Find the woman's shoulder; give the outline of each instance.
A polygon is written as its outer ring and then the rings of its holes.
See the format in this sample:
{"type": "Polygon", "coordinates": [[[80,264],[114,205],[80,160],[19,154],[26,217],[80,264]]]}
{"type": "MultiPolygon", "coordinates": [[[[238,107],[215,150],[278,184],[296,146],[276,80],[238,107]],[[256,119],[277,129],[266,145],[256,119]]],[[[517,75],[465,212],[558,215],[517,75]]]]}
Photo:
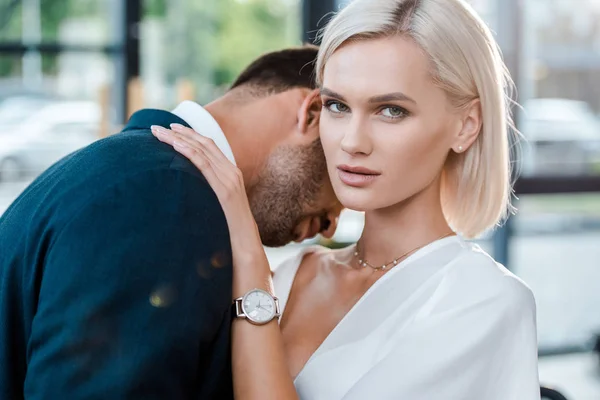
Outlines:
{"type": "MultiPolygon", "coordinates": [[[[307,265],[311,257],[322,257],[332,253],[334,251],[319,245],[311,245],[300,249],[299,251],[273,268],[272,269],[272,276],[275,292],[279,298],[281,308],[284,309],[288,298],[295,281],[299,278],[306,277],[304,273],[297,273],[302,265],[307,265]]],[[[306,273],[306,268],[302,270],[306,273]]]]}
{"type": "Polygon", "coordinates": [[[468,324],[484,321],[505,326],[512,326],[523,320],[535,320],[536,306],[532,291],[524,281],[495,260],[478,245],[461,239],[459,249],[455,247],[450,261],[439,268],[430,281],[428,303],[423,315],[430,316],[451,315],[460,317],[448,319],[459,323],[469,320],[468,324]]]}
{"type": "Polygon", "coordinates": [[[485,296],[507,306],[515,305],[535,307],[535,302],[532,290],[521,278],[498,262],[478,245],[471,242],[463,241],[463,250],[453,263],[450,274],[456,278],[460,290],[485,296]]]}

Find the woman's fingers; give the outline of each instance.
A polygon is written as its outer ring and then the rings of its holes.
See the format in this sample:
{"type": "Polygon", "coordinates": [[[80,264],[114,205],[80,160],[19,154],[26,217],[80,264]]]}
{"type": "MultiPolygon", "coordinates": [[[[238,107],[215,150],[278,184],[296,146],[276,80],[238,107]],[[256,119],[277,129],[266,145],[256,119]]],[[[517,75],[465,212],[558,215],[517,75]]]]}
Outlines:
{"type": "Polygon", "coordinates": [[[177,151],[191,161],[205,176],[211,186],[222,202],[246,196],[242,175],[240,170],[226,158],[221,151],[211,139],[205,137],[191,129],[173,123],[171,130],[158,126],[152,126],[151,129],[154,136],[162,142],[169,144],[177,151]]]}
{"type": "Polygon", "coordinates": [[[156,125],[152,125],[151,127],[151,131],[154,136],[162,142],[167,144],[172,145],[175,139],[175,137],[170,130],[161,126],[156,125]]]}
{"type": "Polygon", "coordinates": [[[218,171],[210,160],[202,150],[201,148],[194,148],[184,141],[174,140],[173,142],[173,146],[175,150],[190,160],[204,176],[217,195],[219,197],[223,196],[225,188],[218,171]]]}
{"type": "Polygon", "coordinates": [[[223,190],[223,174],[220,173],[218,167],[204,149],[200,142],[192,140],[187,137],[160,126],[152,126],[151,130],[154,136],[161,141],[172,146],[178,152],[190,160],[203,174],[213,189],[217,194],[222,194],[223,190]]]}
{"type": "Polygon", "coordinates": [[[211,158],[216,163],[222,164],[233,165],[227,158],[212,139],[204,136],[198,133],[192,129],[179,124],[170,124],[171,128],[174,133],[179,135],[184,138],[197,142],[203,145],[206,151],[211,158]]]}
{"type": "Polygon", "coordinates": [[[226,166],[225,161],[231,164],[219,150],[220,154],[213,151],[209,151],[209,145],[212,141],[193,130],[177,124],[172,124],[174,129],[169,129],[159,126],[152,126],[151,130],[154,136],[158,138],[160,141],[174,146],[176,140],[177,141],[187,143],[191,148],[201,147],[206,155],[215,165],[226,166]]]}
{"type": "Polygon", "coordinates": [[[218,169],[221,181],[228,184],[231,190],[235,190],[240,188],[245,192],[241,171],[226,157],[213,140],[202,135],[191,129],[178,124],[171,124],[171,132],[174,137],[187,143],[192,146],[196,145],[200,145],[206,156],[211,160],[214,168],[218,169]]]}

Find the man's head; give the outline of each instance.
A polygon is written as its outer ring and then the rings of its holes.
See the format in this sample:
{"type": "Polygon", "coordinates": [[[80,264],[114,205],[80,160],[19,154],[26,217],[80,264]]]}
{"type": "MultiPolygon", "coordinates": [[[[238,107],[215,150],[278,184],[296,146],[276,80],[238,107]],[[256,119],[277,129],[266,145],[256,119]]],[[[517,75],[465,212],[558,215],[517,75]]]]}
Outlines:
{"type": "Polygon", "coordinates": [[[241,89],[257,97],[262,97],[281,93],[293,89],[301,88],[313,90],[317,88],[315,77],[315,64],[318,51],[318,46],[306,45],[301,47],[289,48],[264,54],[255,60],[243,70],[231,86],[231,90],[241,89]]]}
{"type": "Polygon", "coordinates": [[[263,243],[268,246],[282,246],[294,240],[299,241],[312,237],[319,233],[329,237],[334,234],[341,207],[334,194],[327,172],[324,154],[319,137],[319,119],[322,107],[314,78],[314,63],[319,49],[314,46],[304,46],[265,54],[248,66],[239,76],[225,97],[230,99],[229,115],[221,109],[221,122],[233,129],[224,129],[234,151],[238,165],[243,172],[252,210],[258,225],[263,243]]]}

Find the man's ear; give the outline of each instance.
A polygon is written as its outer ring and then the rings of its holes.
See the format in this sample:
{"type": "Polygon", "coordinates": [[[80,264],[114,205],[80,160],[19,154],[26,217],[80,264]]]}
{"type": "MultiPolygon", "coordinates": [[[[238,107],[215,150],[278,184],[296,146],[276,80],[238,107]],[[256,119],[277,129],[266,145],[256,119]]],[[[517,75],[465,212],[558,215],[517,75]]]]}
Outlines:
{"type": "Polygon", "coordinates": [[[321,114],[322,104],[320,97],[320,89],[315,89],[308,94],[303,101],[298,114],[298,126],[302,134],[310,134],[316,131],[318,136],[318,130],[320,114],[321,114]]]}

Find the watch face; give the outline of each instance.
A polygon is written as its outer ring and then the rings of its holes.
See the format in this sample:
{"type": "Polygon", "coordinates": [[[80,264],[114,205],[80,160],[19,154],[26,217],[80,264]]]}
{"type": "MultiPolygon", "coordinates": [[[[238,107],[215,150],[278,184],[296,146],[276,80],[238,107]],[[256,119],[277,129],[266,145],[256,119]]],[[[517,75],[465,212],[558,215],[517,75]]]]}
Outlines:
{"type": "Polygon", "coordinates": [[[276,308],[274,300],[272,296],[263,290],[256,289],[247,293],[242,300],[242,309],[249,320],[256,323],[265,323],[272,320],[276,312],[276,308]]]}

